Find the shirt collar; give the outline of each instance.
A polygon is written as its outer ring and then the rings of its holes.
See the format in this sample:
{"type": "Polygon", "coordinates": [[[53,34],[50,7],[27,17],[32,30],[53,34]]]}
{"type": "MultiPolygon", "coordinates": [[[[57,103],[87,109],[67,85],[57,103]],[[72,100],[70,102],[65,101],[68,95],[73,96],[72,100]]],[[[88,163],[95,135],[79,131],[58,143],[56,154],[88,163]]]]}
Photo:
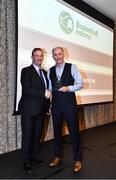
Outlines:
{"type": "Polygon", "coordinates": [[[34,68],[38,71],[41,69],[40,67],[34,64],[33,63],[34,68]]]}
{"type": "Polygon", "coordinates": [[[56,68],[63,68],[65,66],[65,62],[59,66],[56,66],[56,68]]]}

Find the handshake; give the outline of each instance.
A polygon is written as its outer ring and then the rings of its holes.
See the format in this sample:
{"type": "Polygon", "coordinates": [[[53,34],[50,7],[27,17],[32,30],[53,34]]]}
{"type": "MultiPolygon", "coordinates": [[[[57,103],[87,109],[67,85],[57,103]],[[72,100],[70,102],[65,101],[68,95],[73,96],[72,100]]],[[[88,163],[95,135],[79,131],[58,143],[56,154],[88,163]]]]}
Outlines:
{"type": "Polygon", "coordinates": [[[45,96],[48,100],[52,95],[52,94],[50,90],[46,89],[45,92],[45,96]]]}
{"type": "MultiPolygon", "coordinates": [[[[69,90],[70,90],[68,86],[63,86],[57,91],[64,92],[69,92],[69,90]]],[[[52,94],[50,90],[46,89],[45,94],[45,96],[48,100],[52,95],[52,94]]]]}
{"type": "MultiPolygon", "coordinates": [[[[68,86],[63,86],[59,89],[58,90],[58,91],[63,92],[69,92],[70,90],[68,86]]],[[[46,89],[45,94],[45,96],[48,100],[52,95],[52,94],[50,90],[48,89],[46,89]]]]}

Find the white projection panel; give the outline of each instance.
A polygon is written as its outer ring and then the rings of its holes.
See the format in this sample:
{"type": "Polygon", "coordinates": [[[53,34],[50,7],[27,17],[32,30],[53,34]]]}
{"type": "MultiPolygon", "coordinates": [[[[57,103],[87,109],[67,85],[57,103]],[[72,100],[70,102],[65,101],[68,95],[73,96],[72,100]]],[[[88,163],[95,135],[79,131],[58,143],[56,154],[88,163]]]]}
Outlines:
{"type": "Polygon", "coordinates": [[[47,70],[54,65],[54,61],[52,57],[51,49],[57,46],[62,46],[65,51],[65,61],[67,62],[76,64],[82,76],[84,83],[84,88],[81,90],[76,92],[77,102],[78,106],[79,105],[104,102],[113,101],[113,30],[78,10],[67,4],[61,1],[53,0],[18,0],[18,63],[17,82],[16,111],[17,109],[19,100],[21,96],[21,86],[20,81],[21,69],[31,64],[32,63],[31,56],[32,49],[36,47],[39,47],[45,50],[45,55],[43,64],[43,68],[47,70]]]}

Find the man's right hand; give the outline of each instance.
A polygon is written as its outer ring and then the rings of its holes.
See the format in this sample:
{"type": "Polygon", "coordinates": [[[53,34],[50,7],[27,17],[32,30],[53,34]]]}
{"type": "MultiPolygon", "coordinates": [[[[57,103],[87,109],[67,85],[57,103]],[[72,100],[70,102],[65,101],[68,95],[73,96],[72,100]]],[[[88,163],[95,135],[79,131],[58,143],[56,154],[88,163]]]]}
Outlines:
{"type": "Polygon", "coordinates": [[[51,96],[51,91],[47,89],[46,90],[45,92],[45,96],[48,100],[51,96]]]}

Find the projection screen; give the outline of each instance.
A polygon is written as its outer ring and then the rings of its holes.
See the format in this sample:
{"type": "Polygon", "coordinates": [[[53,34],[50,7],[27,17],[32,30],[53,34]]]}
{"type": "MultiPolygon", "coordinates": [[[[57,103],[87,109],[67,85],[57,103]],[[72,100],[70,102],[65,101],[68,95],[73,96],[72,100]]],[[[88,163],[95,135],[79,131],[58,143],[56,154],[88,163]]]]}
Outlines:
{"type": "Polygon", "coordinates": [[[17,75],[16,110],[16,112],[18,107],[18,103],[21,96],[21,85],[20,81],[21,69],[31,64],[32,62],[31,57],[31,53],[33,48],[38,47],[45,49],[45,55],[43,64],[43,68],[47,70],[54,65],[54,61],[52,57],[51,49],[57,46],[63,46],[65,53],[65,61],[76,64],[80,72],[84,82],[84,88],[81,90],[76,92],[77,101],[77,105],[81,105],[94,103],[109,102],[113,100],[113,30],[109,27],[105,25],[73,7],[66,3],[62,1],[54,0],[18,0],[18,52],[17,75]]]}

